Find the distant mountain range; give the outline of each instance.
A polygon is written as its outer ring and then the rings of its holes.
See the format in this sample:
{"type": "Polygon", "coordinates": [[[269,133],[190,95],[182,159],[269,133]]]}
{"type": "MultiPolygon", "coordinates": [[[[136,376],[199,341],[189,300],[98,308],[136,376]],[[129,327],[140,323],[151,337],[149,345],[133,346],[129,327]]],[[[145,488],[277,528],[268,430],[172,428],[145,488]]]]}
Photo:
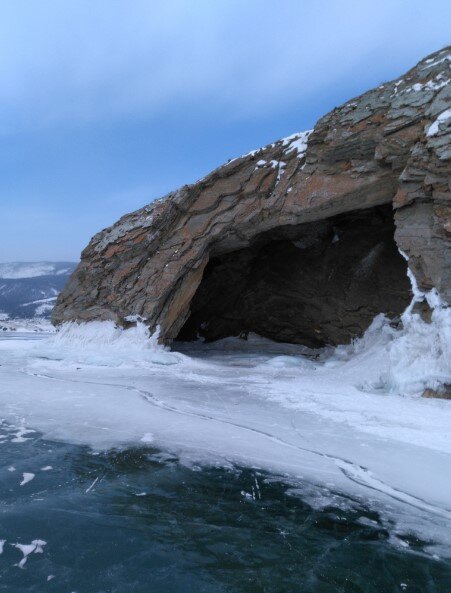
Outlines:
{"type": "Polygon", "coordinates": [[[0,319],[15,318],[21,319],[38,317],[49,318],[58,294],[64,286],[77,264],[73,262],[16,262],[0,264],[0,319]]]}

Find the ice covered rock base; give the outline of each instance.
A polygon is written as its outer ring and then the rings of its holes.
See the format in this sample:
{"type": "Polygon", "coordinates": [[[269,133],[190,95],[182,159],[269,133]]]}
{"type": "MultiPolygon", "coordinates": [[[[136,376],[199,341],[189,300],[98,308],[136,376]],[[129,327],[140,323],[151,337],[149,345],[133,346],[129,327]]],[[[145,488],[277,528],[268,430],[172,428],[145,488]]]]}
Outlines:
{"type": "Polygon", "coordinates": [[[81,262],[57,302],[53,316],[54,322],[109,320],[126,327],[138,315],[153,332],[160,327],[160,339],[167,344],[178,337],[188,339],[200,336],[212,339],[255,332],[276,340],[313,346],[347,343],[364,333],[375,314],[383,313],[396,320],[412,296],[405,275],[406,265],[397,250],[407,254],[409,267],[422,291],[436,290],[445,304],[451,301],[450,252],[450,85],[451,47],[425,58],[398,80],[388,82],[333,110],[318,121],[313,130],[296,134],[226,163],[204,178],[120,219],[117,223],[95,235],[83,253],[81,262]]]}

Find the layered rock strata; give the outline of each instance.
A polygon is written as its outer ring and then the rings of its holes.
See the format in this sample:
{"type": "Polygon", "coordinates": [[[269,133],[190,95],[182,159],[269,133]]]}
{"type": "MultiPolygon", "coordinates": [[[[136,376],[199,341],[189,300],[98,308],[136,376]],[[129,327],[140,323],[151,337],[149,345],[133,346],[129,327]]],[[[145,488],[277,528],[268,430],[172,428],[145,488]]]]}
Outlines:
{"type": "Polygon", "coordinates": [[[409,266],[423,291],[435,287],[445,302],[451,303],[450,251],[451,93],[451,47],[428,56],[405,75],[353,99],[320,119],[312,131],[296,134],[226,163],[196,183],[186,186],[121,219],[112,226],[95,235],[82,254],[82,260],[59,298],[53,314],[54,322],[112,319],[121,325],[138,315],[154,330],[159,325],[163,341],[204,332],[210,338],[256,330],[272,338],[304,343],[344,342],[365,330],[372,315],[380,310],[396,317],[410,295],[398,249],[408,257],[409,266]],[[340,279],[335,270],[343,270],[340,279]]]}

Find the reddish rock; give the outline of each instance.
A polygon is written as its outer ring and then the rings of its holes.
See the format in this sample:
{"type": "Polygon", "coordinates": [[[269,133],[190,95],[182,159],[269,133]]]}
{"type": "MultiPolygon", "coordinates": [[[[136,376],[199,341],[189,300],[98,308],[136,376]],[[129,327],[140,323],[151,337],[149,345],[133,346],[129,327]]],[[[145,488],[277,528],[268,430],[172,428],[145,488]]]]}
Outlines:
{"type": "Polygon", "coordinates": [[[121,219],[111,227],[96,234],[82,254],[82,261],[59,297],[53,316],[55,324],[70,320],[112,319],[121,324],[128,315],[141,315],[153,330],[158,325],[166,342],[178,336],[183,327],[192,334],[194,317],[201,326],[201,315],[208,315],[225,329],[220,335],[250,330],[264,332],[262,319],[269,311],[263,305],[265,290],[271,290],[267,300],[282,303],[271,322],[271,338],[313,343],[313,334],[299,318],[306,314],[315,334],[332,343],[360,334],[377,308],[396,317],[408,297],[405,278],[397,280],[405,271],[387,237],[395,219],[395,243],[409,258],[409,265],[422,289],[436,288],[444,300],[451,303],[450,252],[450,126],[451,88],[450,81],[451,48],[446,48],[426,58],[400,78],[353,99],[320,119],[311,133],[298,134],[231,161],[194,184],[182,188],[121,219]],[[232,303],[217,296],[215,305],[227,307],[227,322],[198,296],[206,287],[209,273],[218,278],[210,293],[227,291],[218,275],[219,268],[230,275],[229,287],[239,283],[249,300],[239,293],[232,303]],[[341,256],[350,258],[348,267],[331,255],[335,226],[348,229],[352,223],[362,225],[354,237],[354,254],[348,245],[341,256]],[[267,257],[274,252],[291,262],[299,275],[290,282],[267,277],[266,264],[282,269],[282,260],[267,257]],[[342,268],[342,278],[327,285],[329,274],[315,274],[327,259],[329,266],[342,268]],[[355,286],[359,265],[354,256],[356,252],[368,265],[362,291],[355,286]],[[256,291],[242,273],[246,266],[260,270],[260,275],[253,280],[256,291]],[[388,279],[395,284],[391,295],[383,291],[388,279]],[[283,317],[286,308],[298,311],[296,318],[283,317]],[[309,281],[299,284],[304,268],[308,269],[309,281]],[[293,252],[287,242],[302,245],[314,242],[293,252]],[[313,320],[315,301],[310,291],[317,291],[317,316],[313,320]],[[234,265],[232,253],[243,264],[239,271],[234,265]],[[371,291],[378,293],[376,309],[371,301],[371,291]],[[277,301],[274,296],[282,283],[284,292],[277,301]],[[380,253],[391,258],[386,270],[380,253]],[[341,303],[332,291],[344,291],[341,303]],[[250,315],[249,304],[262,313],[250,315]],[[284,325],[285,321],[296,328],[290,332],[284,325]],[[344,307],[347,293],[354,295],[344,307]],[[303,268],[303,255],[310,264],[303,268]],[[340,319],[332,313],[340,310],[340,319]]]}

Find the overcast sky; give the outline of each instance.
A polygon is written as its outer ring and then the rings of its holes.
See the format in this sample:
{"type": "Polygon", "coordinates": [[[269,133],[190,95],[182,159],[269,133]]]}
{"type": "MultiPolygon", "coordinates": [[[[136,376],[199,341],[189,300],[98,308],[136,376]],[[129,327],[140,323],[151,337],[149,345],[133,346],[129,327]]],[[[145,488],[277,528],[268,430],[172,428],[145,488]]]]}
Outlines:
{"type": "Polygon", "coordinates": [[[222,162],[276,139],[312,127],[319,116],[353,96],[403,73],[424,56],[450,43],[451,3],[447,0],[309,0],[5,0],[0,3],[0,261],[75,260],[92,235],[121,216],[186,183],[194,181],[222,162]]]}

